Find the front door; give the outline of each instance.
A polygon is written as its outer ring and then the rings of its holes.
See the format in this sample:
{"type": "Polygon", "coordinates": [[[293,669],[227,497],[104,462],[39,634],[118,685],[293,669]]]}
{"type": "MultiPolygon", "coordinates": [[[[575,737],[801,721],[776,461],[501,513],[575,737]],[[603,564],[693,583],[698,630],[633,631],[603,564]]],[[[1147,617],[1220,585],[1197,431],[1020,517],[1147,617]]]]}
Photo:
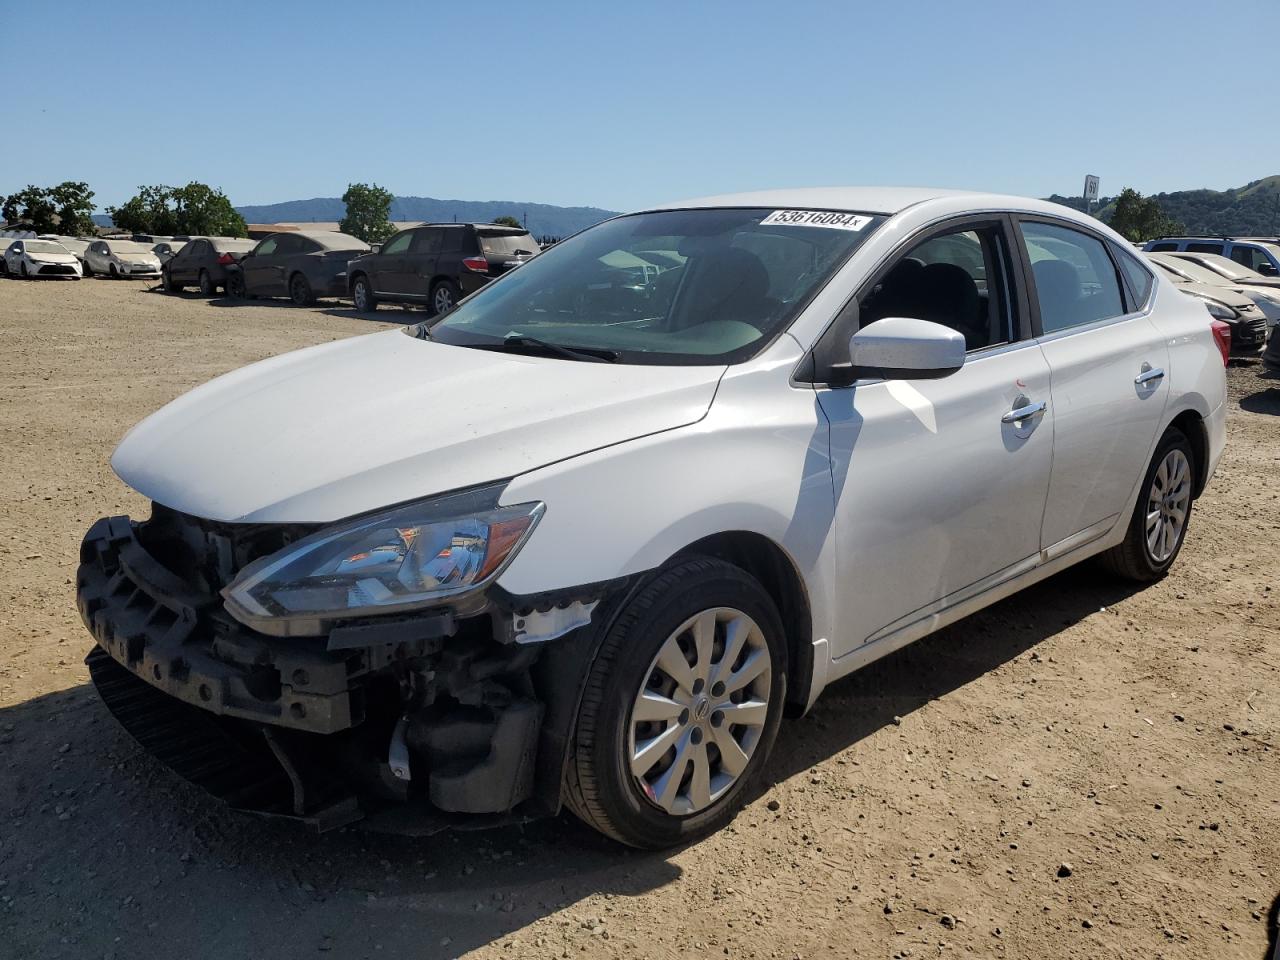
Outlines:
{"type": "Polygon", "coordinates": [[[375,294],[397,296],[403,293],[405,288],[404,278],[408,251],[413,239],[414,231],[406,230],[391,237],[381,248],[374,260],[372,283],[375,294]]]}
{"type": "Polygon", "coordinates": [[[287,235],[277,234],[264,238],[242,262],[246,292],[257,295],[270,295],[283,293],[284,289],[281,277],[281,241],[288,239],[287,235]]]}
{"type": "Polygon", "coordinates": [[[835,491],[840,625],[832,642],[833,659],[922,621],[1036,564],[1039,556],[1041,523],[1049,484],[1053,438],[1049,367],[1029,332],[1015,279],[1009,223],[1000,219],[957,222],[932,230],[881,271],[859,298],[860,325],[889,316],[910,316],[944,324],[965,334],[968,351],[964,366],[952,376],[934,380],[861,381],[850,388],[818,390],[819,402],[831,426],[831,456],[835,491]]]}
{"type": "MultiPolygon", "coordinates": [[[[1127,288],[1107,243],[1097,236],[1050,219],[1021,218],[1019,226],[1033,290],[1031,298],[1041,345],[1052,376],[1051,406],[1054,411],[1054,460],[1042,535],[1043,547],[1052,556],[1104,536],[1131,507],[1131,498],[1148,465],[1169,392],[1163,380],[1169,357],[1164,340],[1145,311],[1150,281],[1139,292],[1133,282],[1127,288]]],[[[1127,265],[1139,278],[1146,268],[1135,261],[1127,265]]]]}

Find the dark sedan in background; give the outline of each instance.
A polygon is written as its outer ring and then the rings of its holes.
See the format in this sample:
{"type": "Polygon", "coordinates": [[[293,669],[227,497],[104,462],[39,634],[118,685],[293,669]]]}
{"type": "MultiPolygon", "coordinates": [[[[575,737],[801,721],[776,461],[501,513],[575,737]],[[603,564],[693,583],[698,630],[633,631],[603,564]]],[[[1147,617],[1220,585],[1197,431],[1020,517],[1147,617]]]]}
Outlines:
{"type": "Polygon", "coordinates": [[[347,297],[347,262],[371,249],[369,245],[355,237],[331,231],[276,232],[264,238],[238,262],[227,265],[227,291],[230,296],[269,297],[288,296],[297,305],[310,305],[319,297],[347,297]]]}
{"type": "Polygon", "coordinates": [[[447,311],[462,297],[474,292],[493,278],[539,254],[540,247],[526,229],[479,223],[451,224],[425,224],[401,231],[387,240],[378,251],[355,259],[348,266],[349,293],[358,311],[374,310],[379,301],[427,305],[435,315],[447,311]]]}
{"type": "Polygon", "coordinates": [[[221,288],[225,289],[227,281],[227,269],[246,255],[254,246],[254,241],[246,239],[215,237],[196,237],[185,243],[171,258],[164,262],[162,269],[164,289],[169,292],[178,292],[188,286],[197,286],[203,295],[212,296],[221,288]]]}

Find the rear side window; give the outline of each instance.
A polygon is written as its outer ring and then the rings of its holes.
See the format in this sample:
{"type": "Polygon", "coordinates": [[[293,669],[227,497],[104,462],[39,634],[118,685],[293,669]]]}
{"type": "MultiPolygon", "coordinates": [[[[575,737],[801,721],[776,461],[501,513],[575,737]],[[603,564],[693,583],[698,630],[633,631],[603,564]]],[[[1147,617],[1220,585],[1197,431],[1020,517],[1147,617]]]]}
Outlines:
{"type": "Polygon", "coordinates": [[[1191,242],[1186,245],[1185,250],[1189,252],[1222,254],[1223,249],[1223,244],[1220,242],[1191,242]]]}
{"type": "Polygon", "coordinates": [[[456,253],[463,252],[464,248],[464,236],[465,230],[462,228],[446,228],[442,230],[442,240],[440,252],[445,253],[456,253]]]}
{"type": "Polygon", "coordinates": [[[1174,251],[1177,250],[1177,242],[1169,242],[1159,242],[1151,244],[1149,248],[1150,252],[1174,251]]]}
{"type": "Polygon", "coordinates": [[[415,231],[412,246],[412,253],[426,255],[440,253],[442,231],[438,229],[420,229],[415,231]]]}
{"type": "Polygon", "coordinates": [[[1026,253],[1030,262],[1043,333],[1047,334],[1120,316],[1125,313],[1119,276],[1103,242],[1095,237],[1067,227],[1038,222],[1021,222],[1021,232],[1026,253]]]}
{"type": "Polygon", "coordinates": [[[1142,310],[1148,302],[1153,284],[1153,276],[1149,269],[1130,253],[1113,245],[1112,251],[1126,282],[1129,295],[1130,312],[1142,310]]]}
{"type": "Polygon", "coordinates": [[[1272,266],[1270,261],[1265,252],[1260,248],[1246,245],[1234,244],[1231,253],[1231,259],[1264,275],[1275,275],[1275,271],[1272,266]]]}

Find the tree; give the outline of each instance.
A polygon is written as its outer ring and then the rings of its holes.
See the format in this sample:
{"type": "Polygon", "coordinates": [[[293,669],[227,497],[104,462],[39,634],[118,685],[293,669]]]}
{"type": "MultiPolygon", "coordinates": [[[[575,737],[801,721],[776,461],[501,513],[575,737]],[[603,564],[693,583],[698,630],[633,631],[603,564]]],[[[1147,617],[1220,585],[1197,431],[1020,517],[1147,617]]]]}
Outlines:
{"type": "Polygon", "coordinates": [[[1131,242],[1139,242],[1163,235],[1174,235],[1183,232],[1182,225],[1166,216],[1158,201],[1153,197],[1143,197],[1138,191],[1126,187],[1116,199],[1110,218],[1110,226],[1131,242]]]}
{"type": "Polygon", "coordinates": [[[493,220],[492,224],[519,228],[523,226],[521,222],[515,217],[507,215],[498,217],[493,220]]]}
{"type": "Polygon", "coordinates": [[[92,219],[94,194],[84,182],[67,181],[49,188],[30,185],[23,190],[4,198],[0,213],[6,221],[24,220],[30,222],[36,233],[53,233],[75,236],[95,234],[96,227],[92,219]]]}
{"type": "Polygon", "coordinates": [[[396,231],[390,220],[390,207],[394,198],[391,193],[375,184],[354,183],[349,185],[342,198],[346,208],[346,214],[339,224],[340,231],[372,244],[381,243],[396,231]]]}
{"type": "Polygon", "coordinates": [[[96,225],[92,218],[94,207],[94,193],[84,181],[65,181],[48,190],[51,201],[57,207],[58,233],[68,236],[96,236],[96,225]]]}
{"type": "Polygon", "coordinates": [[[137,194],[119,207],[108,207],[107,211],[117,228],[128,232],[158,235],[216,236],[247,237],[247,226],[243,218],[234,208],[223,192],[198,182],[190,182],[186,186],[175,188],[162,185],[140,186],[137,194]]]}

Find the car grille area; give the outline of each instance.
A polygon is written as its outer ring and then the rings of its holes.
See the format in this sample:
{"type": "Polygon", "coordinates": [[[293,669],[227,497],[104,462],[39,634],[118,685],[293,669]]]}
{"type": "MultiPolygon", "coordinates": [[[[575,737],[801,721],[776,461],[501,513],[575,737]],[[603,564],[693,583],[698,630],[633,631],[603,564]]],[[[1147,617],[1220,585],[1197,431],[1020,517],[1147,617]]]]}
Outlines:
{"type": "Polygon", "coordinates": [[[44,264],[38,269],[37,274],[41,276],[77,276],[77,271],[74,266],[67,264],[44,264]]]}

